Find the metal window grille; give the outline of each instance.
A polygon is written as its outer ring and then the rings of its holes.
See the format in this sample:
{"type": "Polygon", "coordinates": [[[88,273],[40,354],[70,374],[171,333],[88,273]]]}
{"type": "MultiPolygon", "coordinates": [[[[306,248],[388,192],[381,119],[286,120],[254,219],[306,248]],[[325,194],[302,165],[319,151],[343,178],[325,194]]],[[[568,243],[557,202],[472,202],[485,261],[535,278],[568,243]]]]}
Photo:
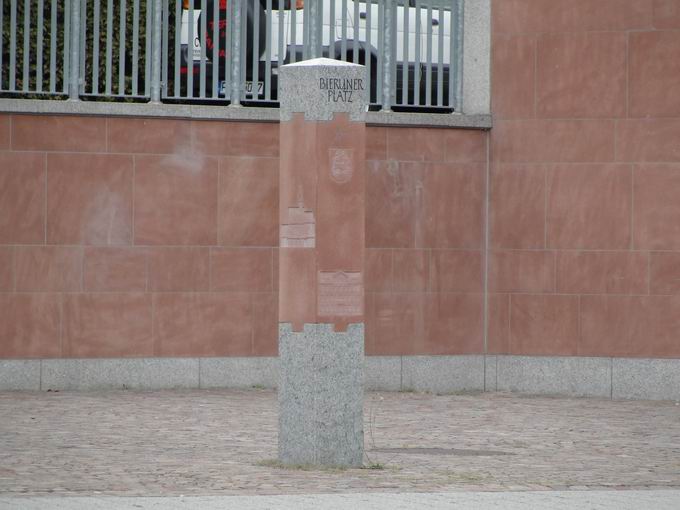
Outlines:
{"type": "Polygon", "coordinates": [[[277,106],[278,67],[287,63],[320,56],[363,64],[370,87],[370,104],[377,109],[460,111],[462,87],[463,0],[0,0],[0,95],[14,97],[119,101],[137,101],[272,106],[277,106]]]}

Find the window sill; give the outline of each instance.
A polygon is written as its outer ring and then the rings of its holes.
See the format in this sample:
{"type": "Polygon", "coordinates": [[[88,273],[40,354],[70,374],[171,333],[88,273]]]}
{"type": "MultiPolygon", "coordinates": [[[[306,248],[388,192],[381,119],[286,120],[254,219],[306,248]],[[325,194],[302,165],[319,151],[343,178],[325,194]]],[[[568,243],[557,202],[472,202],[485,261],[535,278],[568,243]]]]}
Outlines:
{"type": "MultiPolygon", "coordinates": [[[[81,115],[120,116],[206,120],[269,122],[279,122],[279,108],[217,106],[213,105],[189,105],[97,102],[85,101],[36,100],[0,98],[0,112],[20,114],[81,115]]],[[[366,120],[367,124],[377,126],[394,126],[446,127],[489,130],[492,126],[492,115],[480,114],[475,115],[388,112],[368,112],[366,120]]]]}

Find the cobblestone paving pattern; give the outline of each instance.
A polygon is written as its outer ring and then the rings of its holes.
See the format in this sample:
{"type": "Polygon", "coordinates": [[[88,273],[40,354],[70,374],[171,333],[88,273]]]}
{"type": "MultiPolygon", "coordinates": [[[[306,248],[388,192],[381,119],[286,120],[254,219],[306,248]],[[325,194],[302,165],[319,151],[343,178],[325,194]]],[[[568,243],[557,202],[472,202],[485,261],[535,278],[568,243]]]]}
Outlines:
{"type": "Polygon", "coordinates": [[[317,470],[280,468],[276,464],[277,407],[275,391],[255,390],[216,390],[133,392],[0,392],[0,495],[91,495],[146,496],[283,494],[367,492],[554,490],[680,488],[680,407],[677,403],[509,396],[504,394],[442,395],[407,393],[368,393],[365,400],[366,465],[382,464],[384,469],[317,470]],[[405,448],[403,453],[374,451],[405,448]]]}

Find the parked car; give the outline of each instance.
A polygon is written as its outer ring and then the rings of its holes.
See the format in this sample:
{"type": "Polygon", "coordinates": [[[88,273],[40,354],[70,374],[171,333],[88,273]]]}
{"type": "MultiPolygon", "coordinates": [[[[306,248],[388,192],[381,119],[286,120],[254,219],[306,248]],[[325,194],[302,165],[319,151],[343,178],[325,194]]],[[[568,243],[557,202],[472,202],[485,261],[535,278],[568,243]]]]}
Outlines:
{"type": "MultiPolygon", "coordinates": [[[[416,13],[416,0],[397,0],[395,48],[396,68],[396,97],[399,102],[413,104],[416,92],[420,104],[424,104],[427,95],[428,57],[432,64],[429,69],[431,103],[437,103],[437,94],[440,48],[443,92],[439,106],[449,108],[448,86],[451,57],[451,0],[419,0],[420,13],[416,13]],[[404,101],[403,81],[405,71],[408,77],[408,101],[404,101]],[[420,32],[416,28],[416,21],[420,21],[420,32]],[[440,41],[440,29],[443,33],[440,41]]],[[[245,17],[246,37],[245,87],[242,100],[265,100],[265,76],[268,59],[271,70],[270,99],[275,102],[280,46],[283,50],[282,63],[303,60],[304,26],[304,0],[272,0],[270,47],[267,53],[267,0],[246,1],[245,17]]],[[[370,66],[371,78],[371,102],[377,102],[377,79],[379,75],[379,1],[374,0],[369,4],[364,0],[346,0],[343,13],[343,0],[322,0],[323,18],[321,30],[321,55],[340,60],[344,54],[347,61],[355,61],[354,53],[356,48],[358,63],[370,66]],[[330,15],[331,5],[334,9],[334,16],[330,15]]],[[[205,47],[206,95],[211,96],[215,66],[213,60],[214,2],[219,2],[218,32],[220,36],[217,90],[219,97],[225,97],[224,82],[228,51],[224,50],[228,0],[194,0],[193,15],[189,10],[189,0],[184,0],[181,28],[182,70],[183,75],[191,68],[194,75],[194,96],[200,93],[199,80],[203,49],[205,47]],[[206,14],[205,33],[201,31],[203,14],[206,14]],[[208,8],[202,10],[202,2],[207,2],[208,8]],[[189,45],[190,31],[194,39],[189,45]]]]}

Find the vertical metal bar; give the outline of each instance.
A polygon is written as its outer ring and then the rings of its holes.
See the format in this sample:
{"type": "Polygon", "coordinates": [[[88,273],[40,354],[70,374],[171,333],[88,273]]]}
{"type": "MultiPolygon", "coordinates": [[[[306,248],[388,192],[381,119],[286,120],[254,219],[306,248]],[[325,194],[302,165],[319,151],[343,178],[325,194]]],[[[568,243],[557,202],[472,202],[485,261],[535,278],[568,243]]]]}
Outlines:
{"type": "MultiPolygon", "coordinates": [[[[133,0],[133,30],[132,53],[132,95],[135,96],[138,94],[138,77],[139,55],[139,0],[133,0]]],[[[147,3],[147,7],[151,7],[152,2],[147,3]]]]}
{"type": "Polygon", "coordinates": [[[394,24],[394,0],[386,0],[384,11],[384,19],[383,52],[384,56],[383,63],[383,92],[382,111],[388,112],[391,111],[392,73],[392,62],[393,60],[392,47],[394,24]]]}
{"type": "Polygon", "coordinates": [[[92,70],[92,93],[96,95],[99,93],[99,54],[100,22],[100,0],[94,0],[94,9],[93,31],[92,70]]]}
{"type": "Polygon", "coordinates": [[[248,47],[247,40],[248,33],[247,26],[247,1],[254,1],[252,0],[239,0],[241,3],[241,14],[240,21],[241,35],[240,42],[241,40],[240,49],[240,72],[241,79],[239,84],[239,88],[241,92],[241,99],[245,99],[245,83],[247,79],[247,62],[248,58],[247,51],[248,47]]]}
{"type": "MultiPolygon", "coordinates": [[[[153,0],[153,13],[151,25],[151,56],[150,60],[151,76],[150,101],[154,103],[159,103],[161,99],[161,70],[162,48],[161,44],[162,36],[162,28],[163,0],[153,0]]],[[[147,51],[146,64],[147,70],[149,67],[149,56],[147,51]]],[[[147,27],[147,42],[149,39],[149,33],[147,27]]],[[[152,6],[147,2],[147,10],[152,6]]]]}
{"type": "MultiPolygon", "coordinates": [[[[153,65],[152,58],[153,22],[153,18],[155,10],[155,4],[150,0],[145,1],[145,12],[146,16],[144,34],[145,41],[144,58],[144,96],[150,98],[151,84],[151,68],[153,65]]],[[[161,7],[162,11],[160,17],[161,21],[162,19],[162,14],[167,11],[163,7],[165,0],[161,0],[161,7]]],[[[158,30],[163,31],[162,21],[158,25],[158,30]]],[[[159,78],[159,92],[161,87],[159,78]]],[[[162,60],[162,52],[160,57],[162,60]]],[[[160,92],[159,94],[159,101],[160,99],[160,92]]]]}
{"type": "Polygon", "coordinates": [[[199,28],[200,32],[198,38],[200,42],[201,50],[200,55],[199,78],[199,98],[205,98],[206,78],[206,70],[207,50],[206,46],[207,18],[208,4],[207,0],[203,0],[201,3],[200,27],[199,28]]]}
{"type": "Polygon", "coordinates": [[[309,7],[306,13],[305,18],[308,33],[307,44],[308,47],[309,45],[308,58],[318,58],[318,10],[319,6],[317,0],[309,0],[305,4],[305,8],[309,3],[309,7]]]}
{"type": "Polygon", "coordinates": [[[406,105],[410,102],[408,101],[409,67],[409,16],[410,12],[408,2],[405,2],[403,7],[404,11],[403,26],[403,44],[402,67],[402,100],[401,104],[406,105]]]}
{"type": "Polygon", "coordinates": [[[4,68],[3,63],[3,42],[5,34],[4,33],[4,0],[0,0],[0,90],[4,90],[3,83],[4,68]]]}
{"type": "Polygon", "coordinates": [[[14,91],[16,86],[16,18],[17,0],[10,0],[10,60],[9,79],[8,88],[10,91],[14,91]]]}
{"type": "MultiPolygon", "coordinates": [[[[329,41],[328,58],[334,59],[335,55],[334,40],[335,42],[335,28],[336,24],[335,15],[335,0],[330,0],[329,13],[329,41]]],[[[323,39],[322,42],[323,45],[323,39]]]]}
{"type": "Polygon", "coordinates": [[[372,71],[371,72],[372,60],[371,56],[372,40],[372,23],[371,19],[372,7],[372,0],[366,0],[366,38],[368,53],[366,56],[366,82],[368,85],[368,97],[367,101],[369,104],[375,100],[371,95],[373,81],[371,77],[372,71]]]}
{"type": "MultiPolygon", "coordinates": [[[[211,68],[212,72],[211,97],[215,98],[219,96],[218,82],[220,61],[219,56],[220,41],[219,38],[219,30],[221,25],[219,5],[219,0],[213,0],[212,4],[213,12],[212,42],[213,44],[211,62],[212,60],[212,66],[211,68]]],[[[210,6],[206,6],[206,12],[209,7],[210,6]]]]}
{"type": "Polygon", "coordinates": [[[71,4],[70,48],[69,71],[69,100],[74,101],[79,101],[79,83],[80,43],[79,39],[80,35],[80,25],[81,21],[80,16],[81,11],[80,6],[80,0],[68,0],[71,4]]]}
{"type": "Polygon", "coordinates": [[[445,27],[444,22],[444,12],[441,6],[439,9],[438,44],[438,58],[437,81],[437,106],[443,106],[443,64],[444,42],[444,31],[445,27]]]}
{"type": "Polygon", "coordinates": [[[111,95],[112,91],[112,77],[113,55],[113,47],[112,43],[113,39],[113,10],[114,12],[113,0],[107,0],[107,23],[106,46],[106,57],[105,80],[105,95],[111,95]]]}
{"type": "Polygon", "coordinates": [[[29,90],[30,77],[29,76],[30,50],[30,34],[31,6],[30,0],[24,0],[24,11],[23,15],[24,17],[23,50],[23,65],[22,86],[22,90],[25,92],[29,90]]]}
{"type": "Polygon", "coordinates": [[[433,36],[432,21],[432,9],[430,4],[428,4],[426,14],[427,35],[426,48],[426,88],[425,92],[426,94],[426,98],[425,102],[426,106],[431,106],[432,66],[432,40],[433,36]]]}
{"type": "MultiPolygon", "coordinates": [[[[175,43],[174,54],[174,97],[179,97],[181,94],[181,79],[180,75],[181,59],[181,17],[182,19],[181,4],[182,0],[173,0],[175,5],[175,35],[174,39],[175,43]]],[[[188,71],[188,62],[187,64],[187,73],[188,71]]],[[[187,56],[188,54],[188,48],[187,50],[187,56]]]]}
{"type": "Polygon", "coordinates": [[[414,105],[420,105],[421,77],[421,34],[422,30],[421,9],[420,0],[415,0],[415,23],[416,27],[415,36],[415,53],[414,76],[414,105]]]}
{"type": "Polygon", "coordinates": [[[126,0],[120,0],[119,5],[119,11],[120,15],[119,22],[119,55],[118,78],[118,92],[121,96],[125,94],[125,72],[126,50],[126,0]]]}
{"type": "Polygon", "coordinates": [[[378,57],[376,65],[376,102],[382,105],[383,89],[382,85],[383,81],[383,75],[384,55],[382,49],[384,45],[384,4],[385,0],[378,0],[378,32],[377,49],[378,57]]]}
{"type": "MultiPolygon", "coordinates": [[[[283,63],[285,57],[284,52],[284,35],[285,29],[284,22],[285,24],[284,15],[284,2],[279,0],[278,9],[278,66],[276,67],[280,67],[283,63]]],[[[294,6],[291,7],[294,9],[294,6]]]]}
{"type": "Polygon", "coordinates": [[[81,6],[81,19],[80,46],[79,77],[79,91],[85,92],[85,85],[84,87],[87,48],[86,44],[87,38],[87,0],[81,0],[80,4],[81,6]]]}
{"type": "Polygon", "coordinates": [[[463,81],[462,76],[464,52],[464,8],[465,0],[457,0],[457,20],[456,25],[457,29],[456,44],[456,78],[455,82],[456,92],[455,110],[459,112],[462,110],[463,92],[463,81]]]}
{"type": "Polygon", "coordinates": [[[36,89],[38,92],[42,92],[43,86],[43,40],[44,18],[44,5],[43,0],[38,0],[38,4],[37,9],[38,13],[37,22],[37,36],[36,44],[37,48],[36,67],[36,89]]]}
{"type": "Polygon", "coordinates": [[[302,46],[303,54],[302,56],[303,60],[307,60],[309,57],[309,37],[310,17],[309,13],[310,7],[310,0],[303,3],[303,39],[302,46]]]}
{"type": "Polygon", "coordinates": [[[231,106],[237,107],[240,106],[241,68],[240,57],[241,59],[241,24],[242,6],[240,0],[232,0],[233,8],[232,42],[231,61],[232,61],[231,106]]]}
{"type": "Polygon", "coordinates": [[[347,0],[342,0],[342,11],[341,42],[341,60],[346,62],[347,44],[347,24],[348,20],[347,15],[347,0]]]}
{"type": "MultiPolygon", "coordinates": [[[[169,49],[168,45],[169,33],[169,0],[162,0],[163,15],[162,30],[162,48],[161,52],[162,64],[162,84],[159,84],[163,98],[168,95],[168,79],[169,49]]],[[[148,34],[150,30],[153,31],[153,25],[149,22],[147,25],[147,41],[149,38],[148,34]]],[[[150,52],[147,44],[147,61],[148,63],[150,52]]],[[[147,86],[150,85],[150,79],[147,75],[147,86]]],[[[150,93],[151,100],[153,101],[153,98],[150,93]]],[[[147,62],[147,68],[149,68],[148,64],[147,62]]]]}
{"type": "Polygon", "coordinates": [[[193,97],[193,81],[194,59],[194,4],[193,0],[189,0],[188,19],[187,57],[187,76],[186,80],[187,88],[186,93],[189,98],[193,97]]]}
{"type": "Polygon", "coordinates": [[[354,24],[353,47],[353,63],[359,63],[359,49],[358,45],[359,41],[359,28],[360,23],[359,2],[355,0],[354,3],[354,13],[353,11],[354,19],[354,24]]]}
{"type": "MultiPolygon", "coordinates": [[[[258,88],[259,76],[259,55],[260,51],[259,46],[259,20],[260,10],[256,5],[254,9],[253,30],[253,35],[252,33],[253,40],[252,45],[253,49],[252,62],[252,66],[251,97],[252,100],[259,100],[258,88]]],[[[259,3],[259,0],[254,0],[258,3],[259,3]]]]}
{"type": "Polygon", "coordinates": [[[232,62],[232,38],[233,24],[232,7],[230,2],[227,2],[225,13],[226,26],[224,44],[225,57],[226,65],[224,66],[223,75],[225,83],[224,90],[225,98],[229,99],[231,96],[232,62]]]}
{"type": "Polygon", "coordinates": [[[266,40],[265,63],[265,100],[271,100],[271,56],[272,34],[273,15],[272,8],[272,0],[266,0],[266,40]]]}
{"type": "Polygon", "coordinates": [[[455,80],[456,54],[456,46],[455,42],[457,37],[457,25],[456,27],[458,0],[451,0],[451,7],[449,31],[450,36],[449,45],[449,69],[448,92],[448,106],[455,110],[455,88],[454,84],[455,80]]]}
{"type": "Polygon", "coordinates": [[[291,63],[295,63],[297,56],[297,44],[296,33],[297,29],[296,26],[297,8],[295,0],[291,0],[291,23],[290,21],[291,29],[291,45],[292,49],[291,56],[291,63]]]}
{"type": "Polygon", "coordinates": [[[71,0],[65,0],[65,2],[63,44],[64,45],[62,57],[63,66],[62,79],[62,91],[65,95],[69,93],[70,53],[70,44],[71,34],[70,30],[71,18],[71,0]]]}
{"type": "Polygon", "coordinates": [[[51,0],[51,7],[50,38],[50,87],[49,89],[50,93],[55,93],[57,80],[56,77],[56,68],[57,46],[57,7],[56,0],[51,0]]]}

